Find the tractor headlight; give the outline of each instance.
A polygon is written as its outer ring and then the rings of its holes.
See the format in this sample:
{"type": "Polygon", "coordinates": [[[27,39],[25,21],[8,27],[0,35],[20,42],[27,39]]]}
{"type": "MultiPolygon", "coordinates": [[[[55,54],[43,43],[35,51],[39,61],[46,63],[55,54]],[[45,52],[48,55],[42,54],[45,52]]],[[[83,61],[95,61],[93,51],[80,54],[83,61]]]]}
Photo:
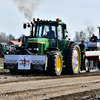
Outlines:
{"type": "Polygon", "coordinates": [[[40,49],[38,48],[34,48],[35,51],[38,51],[40,49]]]}
{"type": "Polygon", "coordinates": [[[51,39],[50,42],[50,46],[52,47],[56,47],[56,43],[57,44],[55,39],[51,39]]]}
{"type": "Polygon", "coordinates": [[[32,49],[33,48],[29,48],[27,49],[31,51],[32,49]]]}

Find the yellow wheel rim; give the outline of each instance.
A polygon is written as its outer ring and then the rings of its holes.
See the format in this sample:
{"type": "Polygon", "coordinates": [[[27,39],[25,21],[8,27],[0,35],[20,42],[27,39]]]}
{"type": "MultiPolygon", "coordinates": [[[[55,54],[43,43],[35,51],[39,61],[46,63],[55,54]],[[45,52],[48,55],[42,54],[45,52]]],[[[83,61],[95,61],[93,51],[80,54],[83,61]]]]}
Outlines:
{"type": "Polygon", "coordinates": [[[75,71],[78,71],[79,67],[80,60],[79,51],[77,48],[75,50],[77,51],[77,55],[78,57],[77,62],[78,60],[77,67],[75,69],[75,71]]]}
{"type": "Polygon", "coordinates": [[[56,62],[56,70],[59,72],[61,68],[61,58],[59,57],[57,57],[56,62]]]}

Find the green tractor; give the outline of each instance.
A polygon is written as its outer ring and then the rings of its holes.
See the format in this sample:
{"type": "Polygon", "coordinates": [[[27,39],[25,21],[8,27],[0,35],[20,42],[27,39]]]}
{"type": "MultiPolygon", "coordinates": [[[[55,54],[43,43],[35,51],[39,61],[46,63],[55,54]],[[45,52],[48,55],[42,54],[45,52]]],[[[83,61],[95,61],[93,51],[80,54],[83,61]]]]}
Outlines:
{"type": "Polygon", "coordinates": [[[7,48],[7,44],[5,43],[0,43],[0,57],[4,57],[4,54],[8,54],[9,52],[9,50],[7,48]]]}
{"type": "Polygon", "coordinates": [[[33,19],[33,22],[24,24],[23,26],[24,28],[29,27],[31,30],[31,34],[27,40],[25,47],[20,47],[15,54],[5,55],[4,66],[5,69],[9,69],[12,72],[20,70],[38,70],[45,71],[50,75],[61,75],[62,73],[69,74],[78,74],[80,71],[81,61],[80,50],[79,46],[72,41],[66,39],[66,25],[67,24],[63,23],[59,18],[55,20],[57,21],[45,20],[47,21],[38,19],[37,20],[33,19]]]}

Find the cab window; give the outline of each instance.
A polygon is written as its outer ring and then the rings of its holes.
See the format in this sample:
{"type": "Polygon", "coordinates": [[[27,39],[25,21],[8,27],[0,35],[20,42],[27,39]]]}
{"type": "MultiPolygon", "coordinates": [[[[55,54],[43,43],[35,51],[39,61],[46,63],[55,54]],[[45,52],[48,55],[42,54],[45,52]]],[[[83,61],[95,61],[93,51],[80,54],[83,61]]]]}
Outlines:
{"type": "Polygon", "coordinates": [[[55,38],[56,36],[56,26],[51,24],[46,24],[48,25],[42,24],[38,24],[37,26],[36,33],[36,37],[45,38],[55,38]]]}
{"type": "Polygon", "coordinates": [[[60,39],[60,41],[63,37],[62,26],[60,25],[58,25],[57,29],[58,35],[58,39],[60,39]]]}

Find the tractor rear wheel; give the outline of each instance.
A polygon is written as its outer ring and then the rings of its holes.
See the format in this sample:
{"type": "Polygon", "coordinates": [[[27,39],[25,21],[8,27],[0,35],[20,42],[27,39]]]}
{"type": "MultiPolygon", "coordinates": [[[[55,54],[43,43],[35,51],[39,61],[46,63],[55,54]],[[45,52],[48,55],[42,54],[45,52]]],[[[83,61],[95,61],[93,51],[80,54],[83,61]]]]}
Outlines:
{"type": "Polygon", "coordinates": [[[61,75],[63,66],[63,62],[61,53],[58,51],[48,51],[47,53],[46,51],[47,58],[48,56],[48,61],[47,74],[50,75],[61,75]]]}
{"type": "Polygon", "coordinates": [[[67,73],[70,74],[78,74],[80,72],[81,60],[81,54],[80,49],[78,45],[74,43],[70,44],[70,45],[67,51],[66,52],[65,61],[66,69],[65,67],[66,71],[66,75],[67,73]]]}

